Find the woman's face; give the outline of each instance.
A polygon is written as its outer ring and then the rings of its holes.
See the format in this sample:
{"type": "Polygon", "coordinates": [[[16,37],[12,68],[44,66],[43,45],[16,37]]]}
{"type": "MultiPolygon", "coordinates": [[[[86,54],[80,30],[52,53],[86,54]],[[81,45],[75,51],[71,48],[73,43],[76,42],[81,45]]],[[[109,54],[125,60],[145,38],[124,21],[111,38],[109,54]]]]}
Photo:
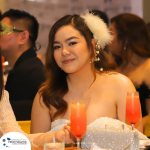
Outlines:
{"type": "Polygon", "coordinates": [[[91,53],[88,47],[87,43],[85,39],[80,33],[80,32],[70,25],[66,25],[59,28],[55,35],[54,40],[53,46],[54,52],[54,58],[57,64],[64,72],[69,73],[74,73],[84,68],[84,67],[88,67],[91,66],[90,61],[89,61],[91,53]]]}
{"type": "Polygon", "coordinates": [[[113,55],[113,54],[116,55],[120,55],[121,53],[122,47],[122,43],[118,38],[118,36],[117,31],[115,27],[115,23],[112,23],[110,27],[110,31],[112,32],[113,39],[111,43],[111,44],[108,45],[109,52],[113,55]]]}

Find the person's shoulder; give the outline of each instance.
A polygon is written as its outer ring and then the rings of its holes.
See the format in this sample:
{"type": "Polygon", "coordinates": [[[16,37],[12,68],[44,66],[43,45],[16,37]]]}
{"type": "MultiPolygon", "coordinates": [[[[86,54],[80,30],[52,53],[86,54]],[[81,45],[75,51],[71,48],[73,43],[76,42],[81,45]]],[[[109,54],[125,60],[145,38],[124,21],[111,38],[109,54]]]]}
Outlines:
{"type": "Polygon", "coordinates": [[[148,58],[145,62],[145,69],[147,73],[150,73],[150,58],[148,58]]]}
{"type": "Polygon", "coordinates": [[[39,105],[39,103],[41,107],[43,107],[47,108],[47,107],[44,102],[42,94],[43,94],[44,86],[42,86],[38,91],[36,94],[36,96],[35,96],[33,104],[35,105],[39,105]]]}
{"type": "Polygon", "coordinates": [[[39,58],[35,57],[30,57],[32,58],[29,58],[22,62],[20,66],[30,68],[42,68],[42,70],[44,66],[42,62],[39,58]]]}
{"type": "Polygon", "coordinates": [[[3,89],[2,96],[1,100],[4,101],[8,101],[9,99],[9,95],[8,91],[4,90],[3,89]]]}
{"type": "Polygon", "coordinates": [[[120,82],[122,82],[120,81],[127,83],[125,82],[130,82],[130,79],[124,75],[120,73],[114,71],[112,72],[106,72],[106,76],[109,77],[107,78],[113,81],[115,81],[118,82],[116,81],[120,82]]]}
{"type": "Polygon", "coordinates": [[[148,58],[145,63],[145,77],[144,81],[146,84],[147,85],[150,87],[150,77],[149,79],[150,72],[150,58],[148,58]]]}
{"type": "Polygon", "coordinates": [[[112,84],[112,86],[120,88],[125,89],[128,91],[134,91],[135,89],[134,85],[133,84],[130,79],[126,76],[120,73],[116,72],[110,72],[107,74],[110,84],[112,84]]]}
{"type": "Polygon", "coordinates": [[[29,77],[27,76],[39,77],[39,79],[43,79],[41,80],[45,81],[45,77],[44,73],[43,69],[44,71],[44,66],[40,59],[38,58],[32,57],[34,58],[28,59],[27,59],[21,63],[15,68],[11,71],[11,75],[15,74],[19,76],[25,76],[29,77]]]}
{"type": "Polygon", "coordinates": [[[41,100],[39,101],[43,101],[43,96],[42,95],[45,89],[45,85],[42,85],[37,92],[35,97],[37,97],[41,100]]]}
{"type": "Polygon", "coordinates": [[[3,94],[5,95],[9,95],[8,91],[7,90],[3,90],[3,94]]]}

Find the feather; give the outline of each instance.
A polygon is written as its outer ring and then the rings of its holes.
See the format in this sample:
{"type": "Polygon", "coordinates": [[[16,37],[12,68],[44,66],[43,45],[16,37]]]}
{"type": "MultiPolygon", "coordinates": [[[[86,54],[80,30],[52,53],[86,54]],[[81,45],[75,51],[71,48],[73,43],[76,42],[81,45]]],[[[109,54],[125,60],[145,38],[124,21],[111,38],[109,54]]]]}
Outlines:
{"type": "Polygon", "coordinates": [[[93,34],[94,38],[99,44],[102,49],[108,44],[111,43],[112,39],[113,39],[108,28],[107,27],[107,26],[102,19],[97,16],[94,15],[94,14],[87,12],[86,11],[85,15],[81,15],[81,18],[83,18],[85,22],[85,23],[90,30],[93,34]]]}

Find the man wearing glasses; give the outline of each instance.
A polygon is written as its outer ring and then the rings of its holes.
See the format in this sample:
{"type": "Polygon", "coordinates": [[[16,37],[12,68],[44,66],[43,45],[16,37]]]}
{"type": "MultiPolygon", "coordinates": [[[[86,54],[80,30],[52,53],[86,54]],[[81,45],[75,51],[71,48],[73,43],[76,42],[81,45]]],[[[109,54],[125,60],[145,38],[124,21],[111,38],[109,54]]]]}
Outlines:
{"type": "Polygon", "coordinates": [[[24,11],[10,9],[2,15],[2,16],[0,24],[0,42],[1,52],[4,57],[5,57],[9,64],[9,65],[12,69],[9,73],[6,84],[5,88],[9,93],[10,97],[10,101],[14,110],[17,120],[30,120],[31,109],[33,100],[42,82],[45,81],[45,77],[43,71],[43,65],[41,61],[37,58],[36,51],[36,44],[35,44],[38,34],[39,25],[35,17],[24,11]]]}

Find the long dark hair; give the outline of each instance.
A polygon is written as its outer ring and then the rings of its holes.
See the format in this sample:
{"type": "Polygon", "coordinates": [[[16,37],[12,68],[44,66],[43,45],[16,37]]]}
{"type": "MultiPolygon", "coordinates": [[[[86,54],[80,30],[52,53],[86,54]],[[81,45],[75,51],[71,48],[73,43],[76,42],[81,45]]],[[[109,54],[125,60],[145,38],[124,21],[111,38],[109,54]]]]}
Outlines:
{"type": "Polygon", "coordinates": [[[3,88],[3,77],[2,64],[2,60],[1,51],[1,47],[0,50],[0,100],[1,100],[3,88]]]}
{"type": "MultiPolygon", "coordinates": [[[[45,65],[45,70],[47,79],[42,88],[41,89],[43,100],[47,107],[50,108],[50,105],[54,106],[57,110],[57,111],[52,118],[56,117],[56,116],[61,114],[64,115],[67,109],[67,103],[63,98],[63,97],[68,91],[68,87],[66,78],[67,74],[59,68],[55,61],[53,53],[54,53],[53,46],[54,38],[57,31],[60,27],[67,25],[71,25],[83,35],[86,40],[87,44],[89,49],[93,49],[92,50],[91,58],[94,57],[94,51],[92,43],[91,45],[91,40],[93,37],[93,35],[90,30],[86,26],[83,19],[78,15],[67,15],[57,21],[53,26],[50,31],[49,36],[49,41],[46,54],[45,65]]],[[[101,60],[102,61],[94,63],[95,68],[98,70],[102,67],[105,71],[110,70],[114,70],[116,66],[116,65],[112,59],[110,59],[106,52],[105,53],[102,49],[99,56],[101,60]]]]}
{"type": "Polygon", "coordinates": [[[142,18],[133,14],[128,13],[124,13],[116,16],[111,19],[111,23],[114,23],[118,36],[118,41],[122,41],[122,51],[120,56],[116,56],[117,61],[118,60],[120,59],[120,63],[117,65],[120,65],[122,61],[121,59],[125,60],[126,64],[124,65],[127,65],[130,60],[131,63],[131,56],[129,55],[129,51],[128,47],[134,53],[140,56],[140,57],[144,57],[146,58],[150,57],[150,33],[146,24],[142,18]],[[126,46],[126,50],[123,49],[124,46],[126,46]],[[126,43],[127,40],[127,45],[126,43]]]}

